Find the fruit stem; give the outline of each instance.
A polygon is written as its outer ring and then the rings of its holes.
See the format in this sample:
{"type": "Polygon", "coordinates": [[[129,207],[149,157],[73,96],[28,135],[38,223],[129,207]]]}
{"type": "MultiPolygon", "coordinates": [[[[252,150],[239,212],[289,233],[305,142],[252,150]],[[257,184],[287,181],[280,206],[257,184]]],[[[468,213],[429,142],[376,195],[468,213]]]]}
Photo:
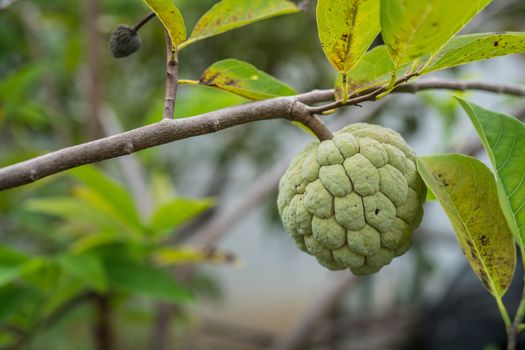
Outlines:
{"type": "Polygon", "coordinates": [[[149,22],[152,18],[156,16],[155,13],[151,12],[142,19],[136,24],[132,27],[132,28],[134,32],[138,32],[142,26],[149,22]]]}

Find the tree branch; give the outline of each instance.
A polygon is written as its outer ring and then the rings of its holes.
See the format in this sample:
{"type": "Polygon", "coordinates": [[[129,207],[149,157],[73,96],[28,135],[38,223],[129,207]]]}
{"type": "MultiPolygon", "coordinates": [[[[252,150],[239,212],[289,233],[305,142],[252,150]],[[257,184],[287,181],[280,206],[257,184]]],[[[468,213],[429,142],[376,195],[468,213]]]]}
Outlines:
{"type": "MultiPolygon", "coordinates": [[[[238,125],[256,121],[283,118],[294,120],[298,117],[290,115],[298,101],[305,104],[318,103],[333,100],[334,90],[316,90],[293,97],[282,97],[249,103],[195,116],[190,118],[173,120],[165,119],[159,122],[106,138],[66,148],[0,169],[0,190],[6,189],[30,183],[47,176],[54,174],[79,166],[130,154],[148,148],[191,137],[215,132],[238,125]]],[[[515,85],[504,85],[485,83],[473,81],[467,82],[444,80],[431,80],[401,85],[392,92],[415,92],[427,89],[449,89],[456,90],[473,89],[491,92],[503,92],[518,96],[525,96],[525,88],[515,85]]],[[[361,96],[366,96],[371,91],[365,91],[361,96]]]]}
{"type": "Polygon", "coordinates": [[[420,91],[432,89],[438,89],[462,91],[471,90],[476,90],[494,93],[499,93],[520,96],[525,96],[525,87],[513,84],[498,84],[481,81],[461,81],[450,79],[428,79],[409,84],[401,85],[396,88],[394,92],[407,93],[416,93],[420,91]]]}
{"type": "Polygon", "coordinates": [[[133,153],[148,148],[187,138],[216,132],[223,129],[260,120],[283,118],[289,114],[293,100],[286,98],[278,98],[219,110],[189,118],[172,120],[168,119],[123,133],[59,150],[30,160],[0,169],[0,190],[14,187],[30,183],[47,176],[79,166],[117,157],[133,153]]]}
{"type": "Polygon", "coordinates": [[[292,109],[291,114],[293,119],[301,123],[306,126],[316,134],[321,141],[325,140],[329,140],[333,138],[333,134],[324,122],[317,116],[309,111],[310,107],[300,102],[296,101],[292,105],[292,109]]]}

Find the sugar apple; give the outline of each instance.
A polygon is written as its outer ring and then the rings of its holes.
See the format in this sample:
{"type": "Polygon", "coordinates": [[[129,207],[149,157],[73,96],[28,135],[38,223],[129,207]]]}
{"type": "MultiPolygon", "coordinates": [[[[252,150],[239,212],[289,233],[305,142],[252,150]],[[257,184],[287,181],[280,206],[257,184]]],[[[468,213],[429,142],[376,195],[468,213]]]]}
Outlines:
{"type": "Polygon", "coordinates": [[[349,269],[357,276],[376,272],[409,249],[412,239],[412,232],[420,223],[423,213],[422,205],[426,196],[426,188],[416,169],[415,154],[398,133],[385,127],[363,123],[356,123],[348,126],[335,134],[333,139],[309,144],[293,161],[280,181],[277,205],[284,227],[291,235],[300,249],[316,257],[319,263],[332,270],[349,269]]]}

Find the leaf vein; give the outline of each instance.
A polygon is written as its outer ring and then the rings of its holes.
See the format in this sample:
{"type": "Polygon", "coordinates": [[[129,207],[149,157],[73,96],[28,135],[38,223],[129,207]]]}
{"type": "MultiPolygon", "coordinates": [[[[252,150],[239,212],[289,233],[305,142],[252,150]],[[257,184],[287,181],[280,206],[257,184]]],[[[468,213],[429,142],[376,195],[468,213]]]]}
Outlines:
{"type": "Polygon", "coordinates": [[[517,133],[515,132],[514,131],[512,144],[506,159],[505,160],[501,165],[496,168],[497,172],[499,172],[507,165],[510,160],[510,158],[514,149],[516,145],[517,139],[517,133]]]}

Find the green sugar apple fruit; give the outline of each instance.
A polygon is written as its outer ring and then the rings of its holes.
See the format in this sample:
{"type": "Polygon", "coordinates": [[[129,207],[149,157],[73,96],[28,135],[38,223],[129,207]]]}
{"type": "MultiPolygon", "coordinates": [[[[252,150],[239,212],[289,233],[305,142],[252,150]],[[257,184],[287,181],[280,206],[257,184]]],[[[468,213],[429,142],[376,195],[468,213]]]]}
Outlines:
{"type": "Polygon", "coordinates": [[[363,275],[377,272],[395,257],[404,254],[411,246],[412,232],[420,223],[423,213],[423,203],[426,196],[426,188],[416,169],[416,155],[398,133],[385,127],[362,123],[357,123],[348,126],[335,134],[333,139],[309,144],[292,162],[279,184],[278,209],[286,231],[290,233],[300,249],[316,257],[319,263],[332,270],[349,269],[355,274],[363,275]]]}

